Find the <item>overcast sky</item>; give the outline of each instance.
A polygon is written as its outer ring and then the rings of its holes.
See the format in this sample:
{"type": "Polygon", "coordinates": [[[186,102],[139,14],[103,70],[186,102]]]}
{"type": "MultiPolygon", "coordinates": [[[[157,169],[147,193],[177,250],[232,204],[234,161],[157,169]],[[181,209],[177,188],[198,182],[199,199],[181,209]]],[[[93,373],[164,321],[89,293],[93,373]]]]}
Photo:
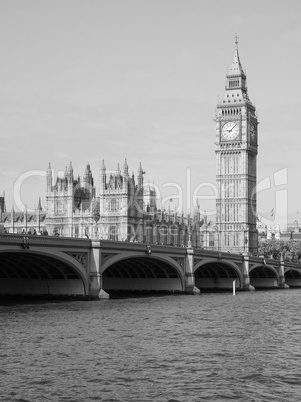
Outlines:
{"type": "MultiPolygon", "coordinates": [[[[235,50],[234,35],[238,34],[240,59],[247,75],[248,93],[257,110],[259,122],[258,182],[264,181],[258,197],[258,214],[272,223],[282,223],[285,208],[279,206],[280,198],[284,199],[287,190],[289,221],[296,219],[301,208],[300,179],[300,145],[301,33],[301,2],[296,0],[245,1],[201,0],[43,0],[0,0],[0,37],[1,55],[0,70],[1,190],[6,192],[7,209],[11,210],[15,183],[25,173],[33,170],[46,171],[49,161],[57,173],[72,161],[75,175],[82,175],[88,161],[98,188],[100,161],[105,158],[106,168],[113,170],[127,158],[130,172],[137,172],[140,160],[146,173],[144,180],[154,182],[164,197],[177,193],[176,187],[165,184],[176,183],[183,189],[185,207],[187,210],[187,189],[191,195],[198,185],[211,184],[201,189],[200,195],[213,195],[210,185],[215,186],[214,118],[217,101],[223,96],[227,69],[231,64],[235,50]]],[[[21,201],[32,209],[41,195],[44,207],[46,182],[44,178],[37,176],[25,180],[21,192],[21,201]]],[[[210,214],[214,203],[200,199],[201,208],[210,214]]]]}

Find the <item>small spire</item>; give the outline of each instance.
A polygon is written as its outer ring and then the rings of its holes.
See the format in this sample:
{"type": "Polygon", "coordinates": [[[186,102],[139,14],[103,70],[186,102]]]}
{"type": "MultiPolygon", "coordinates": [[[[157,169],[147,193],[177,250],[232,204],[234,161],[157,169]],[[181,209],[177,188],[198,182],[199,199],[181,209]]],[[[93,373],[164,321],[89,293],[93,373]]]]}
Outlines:
{"type": "Polygon", "coordinates": [[[86,166],[85,170],[84,175],[88,177],[88,176],[90,172],[90,166],[88,162],[86,165],[86,166]]]}
{"type": "Polygon", "coordinates": [[[139,164],[138,172],[138,176],[143,176],[141,175],[145,174],[145,171],[143,171],[141,161],[139,164]]]}
{"type": "Polygon", "coordinates": [[[103,158],[101,166],[101,171],[106,171],[106,168],[105,163],[103,158]]]}
{"type": "Polygon", "coordinates": [[[207,225],[207,214],[205,209],[203,218],[204,220],[204,224],[207,225]]]}
{"type": "Polygon", "coordinates": [[[69,183],[71,183],[73,179],[73,170],[72,163],[71,160],[68,168],[67,171],[67,179],[69,183]]]}
{"type": "Polygon", "coordinates": [[[127,160],[125,157],[125,161],[123,167],[123,171],[124,175],[128,176],[128,167],[127,160]]]}
{"type": "Polygon", "coordinates": [[[118,162],[116,172],[119,176],[121,173],[120,166],[118,162]]]}
{"type": "Polygon", "coordinates": [[[71,160],[68,168],[68,172],[69,174],[73,174],[73,170],[72,163],[71,160]]]}

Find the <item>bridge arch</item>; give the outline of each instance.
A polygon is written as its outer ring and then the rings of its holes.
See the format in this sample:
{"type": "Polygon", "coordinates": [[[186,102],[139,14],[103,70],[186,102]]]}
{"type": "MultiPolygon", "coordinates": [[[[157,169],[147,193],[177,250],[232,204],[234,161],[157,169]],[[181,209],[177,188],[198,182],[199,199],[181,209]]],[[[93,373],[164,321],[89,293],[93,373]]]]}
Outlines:
{"type": "Polygon", "coordinates": [[[44,251],[31,249],[29,250],[19,250],[7,248],[0,251],[0,294],[31,295],[51,295],[55,296],[62,295],[79,295],[84,296],[88,295],[89,289],[89,279],[88,274],[80,263],[71,256],[63,252],[57,250],[53,251],[48,249],[44,251]]]}
{"type": "Polygon", "coordinates": [[[243,288],[243,280],[241,270],[234,262],[223,260],[216,258],[207,258],[196,263],[194,267],[195,281],[195,286],[200,289],[233,289],[233,281],[236,280],[235,287],[238,288],[243,288]]]}
{"type": "Polygon", "coordinates": [[[255,288],[275,288],[279,286],[279,275],[275,267],[271,265],[262,263],[256,263],[250,267],[249,272],[250,284],[255,288]]]}
{"type": "Polygon", "coordinates": [[[136,291],[170,291],[183,292],[185,289],[185,284],[184,269],[172,258],[168,256],[155,253],[148,255],[144,252],[123,252],[105,260],[101,267],[101,271],[103,276],[103,289],[109,292],[113,290],[136,291]]]}
{"type": "Polygon", "coordinates": [[[285,268],[284,273],[285,278],[285,282],[288,286],[293,287],[301,287],[301,270],[297,268],[291,267],[287,267],[289,268],[285,268]]]}

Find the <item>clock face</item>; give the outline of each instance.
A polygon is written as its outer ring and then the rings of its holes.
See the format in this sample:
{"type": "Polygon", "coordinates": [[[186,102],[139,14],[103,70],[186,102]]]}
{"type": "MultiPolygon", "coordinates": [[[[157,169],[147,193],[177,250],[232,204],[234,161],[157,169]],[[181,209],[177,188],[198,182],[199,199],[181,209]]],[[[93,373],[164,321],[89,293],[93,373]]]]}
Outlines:
{"type": "Polygon", "coordinates": [[[233,122],[227,122],[222,128],[222,138],[225,140],[233,140],[237,138],[239,133],[239,128],[237,123],[233,122]]]}
{"type": "Polygon", "coordinates": [[[251,122],[250,129],[250,138],[252,142],[256,142],[256,128],[254,124],[252,123],[251,122]]]}

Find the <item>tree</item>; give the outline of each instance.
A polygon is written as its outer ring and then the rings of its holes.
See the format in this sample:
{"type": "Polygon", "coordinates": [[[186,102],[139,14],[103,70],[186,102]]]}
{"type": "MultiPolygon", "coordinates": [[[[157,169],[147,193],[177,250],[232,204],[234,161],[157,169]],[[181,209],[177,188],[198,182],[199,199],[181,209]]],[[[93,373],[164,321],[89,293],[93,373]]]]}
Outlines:
{"type": "Polygon", "coordinates": [[[100,214],[99,207],[98,203],[94,202],[93,207],[93,218],[96,223],[98,222],[100,218],[100,214]]]}
{"type": "Polygon", "coordinates": [[[291,240],[287,242],[282,241],[273,239],[274,240],[267,240],[259,244],[258,253],[266,258],[271,258],[275,259],[280,260],[282,252],[284,260],[298,263],[301,262],[301,241],[297,240],[291,240]]]}
{"type": "Polygon", "coordinates": [[[290,241],[284,244],[284,249],[283,251],[284,255],[284,259],[289,261],[299,263],[301,259],[301,242],[298,240],[290,240],[290,241]]]}
{"type": "Polygon", "coordinates": [[[271,240],[267,240],[263,242],[262,241],[259,245],[258,251],[259,255],[263,255],[265,258],[269,258],[280,259],[281,253],[283,250],[283,241],[273,239],[271,240]]]}

